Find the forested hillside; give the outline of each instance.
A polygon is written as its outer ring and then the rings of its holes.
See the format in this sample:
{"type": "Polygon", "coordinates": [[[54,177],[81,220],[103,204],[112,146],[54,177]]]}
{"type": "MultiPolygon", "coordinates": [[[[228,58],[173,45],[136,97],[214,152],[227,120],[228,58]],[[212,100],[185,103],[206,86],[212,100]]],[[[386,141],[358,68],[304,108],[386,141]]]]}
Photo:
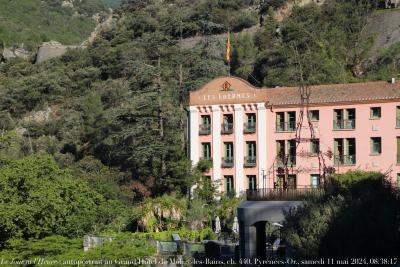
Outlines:
{"type": "MultiPolygon", "coordinates": [[[[35,65],[19,58],[0,65],[0,181],[0,191],[3,196],[0,202],[0,246],[7,246],[8,241],[16,239],[42,238],[56,234],[78,237],[87,232],[133,230],[158,231],[186,226],[197,230],[209,225],[210,217],[223,216],[229,224],[235,211],[231,208],[238,200],[224,199],[216,205],[212,186],[202,181],[200,171],[209,167],[205,161],[193,169],[187,155],[185,107],[188,93],[216,76],[228,74],[228,66],[224,59],[225,41],[214,39],[212,35],[231,32],[232,50],[232,74],[242,77],[256,85],[275,86],[297,84],[300,80],[300,65],[305,81],[313,84],[349,82],[371,79],[386,79],[398,74],[400,53],[397,44],[380,54],[373,64],[366,57],[375,37],[360,38],[366,18],[375,11],[376,6],[367,1],[332,0],[321,6],[312,3],[303,7],[295,7],[290,16],[280,22],[274,19],[274,1],[245,0],[198,1],[180,0],[126,0],[115,12],[116,26],[99,36],[87,49],[70,51],[62,57],[35,65]],[[185,48],[180,45],[182,39],[194,36],[206,36],[192,48],[185,48]],[[190,204],[186,200],[189,189],[196,181],[204,184],[190,204]],[[178,211],[179,216],[162,215],[157,211],[172,208],[178,211]],[[258,25],[262,22],[257,33],[239,33],[243,29],[258,25]],[[36,218],[24,224],[20,219],[33,214],[36,218]],[[63,202],[64,198],[72,198],[79,202],[78,206],[73,202],[63,202]],[[28,195],[32,206],[21,205],[28,195]],[[49,199],[35,205],[39,195],[49,199]],[[21,172],[26,174],[29,179],[19,181],[21,172]],[[41,213],[48,208],[54,209],[54,213],[41,213]],[[90,210],[81,223],[82,212],[90,210]],[[17,179],[20,190],[13,190],[17,179]],[[10,204],[17,211],[9,213],[10,204]]],[[[70,24],[56,25],[57,17],[65,14],[55,10],[55,18],[41,17],[53,23],[40,20],[24,22],[24,15],[16,15],[16,20],[21,20],[21,35],[0,30],[7,42],[35,42],[50,39],[70,43],[83,38],[89,28],[85,18],[72,16],[66,11],[72,23],[84,23],[72,28],[80,32],[72,36],[62,29],[71,28],[70,24]],[[32,31],[29,26],[54,28],[54,36],[52,30],[32,31]]],[[[34,7],[40,15],[42,5],[50,6],[46,1],[34,7]]]]}
{"type": "MultiPolygon", "coordinates": [[[[20,0],[16,1],[0,0],[0,48],[23,44],[25,45],[25,49],[29,50],[46,41],[55,40],[65,44],[79,44],[86,39],[93,30],[96,24],[95,20],[92,17],[93,14],[106,11],[106,7],[101,1],[95,0],[71,1],[72,6],[62,6],[63,0],[20,0]]],[[[110,5],[116,1],[108,1],[110,5]]]]}

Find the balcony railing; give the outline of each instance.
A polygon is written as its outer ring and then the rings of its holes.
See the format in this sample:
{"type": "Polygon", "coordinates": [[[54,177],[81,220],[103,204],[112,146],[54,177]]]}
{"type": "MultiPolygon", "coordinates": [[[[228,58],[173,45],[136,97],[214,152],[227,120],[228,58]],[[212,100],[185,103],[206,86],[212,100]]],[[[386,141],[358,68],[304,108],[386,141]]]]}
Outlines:
{"type": "Polygon", "coordinates": [[[223,123],[221,126],[221,133],[224,134],[232,134],[233,132],[233,123],[223,123]]]}
{"type": "Polygon", "coordinates": [[[296,122],[294,121],[290,121],[288,122],[277,122],[276,125],[276,131],[279,132],[291,132],[296,130],[296,122]]]}
{"type": "Polygon", "coordinates": [[[211,132],[211,125],[205,124],[201,124],[199,127],[199,134],[202,135],[209,135],[211,132]]]}
{"type": "Polygon", "coordinates": [[[356,120],[354,119],[351,119],[347,120],[334,120],[333,123],[333,127],[335,130],[344,129],[355,129],[355,124],[356,120]]]}
{"type": "Polygon", "coordinates": [[[283,167],[287,162],[287,166],[295,166],[296,164],[296,156],[291,154],[288,154],[284,155],[278,155],[277,158],[277,163],[278,167],[283,167]]]}
{"type": "Polygon", "coordinates": [[[255,167],[257,165],[257,161],[256,157],[245,157],[244,162],[244,167],[255,167]]]}
{"type": "Polygon", "coordinates": [[[244,133],[255,133],[256,131],[256,124],[254,123],[245,123],[244,126],[244,133]]]}
{"type": "Polygon", "coordinates": [[[204,161],[208,161],[212,162],[213,161],[212,157],[201,157],[200,160],[204,161]]]}
{"type": "Polygon", "coordinates": [[[233,157],[229,158],[222,158],[222,167],[225,168],[232,168],[234,165],[234,161],[233,157]]]}
{"type": "Polygon", "coordinates": [[[319,199],[325,195],[325,190],[322,188],[316,188],[306,187],[308,188],[288,189],[277,189],[265,188],[261,189],[251,190],[250,189],[246,191],[246,197],[248,201],[272,201],[276,200],[283,201],[294,201],[315,199],[319,199]]]}
{"type": "Polygon", "coordinates": [[[352,165],[356,164],[356,155],[335,155],[334,158],[334,164],[337,165],[352,165]]]}

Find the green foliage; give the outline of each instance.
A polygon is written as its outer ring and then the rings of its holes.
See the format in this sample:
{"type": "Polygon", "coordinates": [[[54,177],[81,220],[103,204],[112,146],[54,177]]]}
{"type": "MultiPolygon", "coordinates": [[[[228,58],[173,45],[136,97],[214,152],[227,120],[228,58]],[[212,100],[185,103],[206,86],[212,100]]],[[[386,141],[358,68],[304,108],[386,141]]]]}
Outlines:
{"type": "Polygon", "coordinates": [[[293,215],[288,215],[284,230],[284,235],[289,244],[296,249],[300,258],[337,257],[386,257],[397,255],[399,248],[400,235],[398,230],[400,214],[398,192],[394,191],[391,185],[385,182],[383,174],[356,171],[340,175],[335,175],[332,179],[331,190],[333,194],[330,198],[309,203],[302,207],[293,215]]]}
{"type": "Polygon", "coordinates": [[[365,77],[362,71],[362,63],[372,45],[372,38],[362,38],[362,32],[366,24],[366,20],[373,9],[369,1],[346,1],[334,0],[320,7],[315,4],[311,4],[301,7],[294,7],[291,15],[280,24],[273,20],[270,13],[264,25],[264,30],[256,36],[256,44],[259,51],[255,65],[253,75],[266,86],[273,86],[296,85],[302,80],[311,84],[339,83],[352,82],[365,77]]]}
{"type": "Polygon", "coordinates": [[[172,241],[172,234],[179,234],[182,240],[193,242],[197,242],[205,240],[210,240],[215,238],[215,234],[211,228],[206,227],[200,230],[190,230],[182,228],[157,232],[133,232],[135,233],[123,232],[118,233],[114,232],[103,232],[102,235],[105,236],[110,236],[120,240],[148,240],[150,239],[164,241],[172,241]]]}
{"type": "MultiPolygon", "coordinates": [[[[39,44],[45,41],[56,40],[64,44],[79,44],[94,30],[95,22],[91,17],[85,16],[77,16],[73,15],[74,10],[66,8],[61,8],[61,1],[20,0],[16,1],[0,0],[0,17],[2,17],[0,24],[0,43],[4,43],[6,47],[22,43],[26,45],[28,49],[33,49],[39,44]]],[[[86,0],[80,2],[79,7],[75,10],[93,14],[104,9],[99,6],[97,0],[86,0]]]]}
{"type": "Polygon", "coordinates": [[[67,236],[78,236],[93,230],[97,226],[108,223],[111,218],[110,214],[116,214],[111,210],[113,203],[105,200],[102,195],[91,189],[85,182],[74,179],[70,173],[59,168],[51,157],[44,155],[39,155],[17,160],[4,159],[0,167],[0,183],[1,187],[0,196],[0,218],[1,244],[13,237],[32,238],[30,237],[40,238],[54,234],[59,234],[67,236]]]}
{"type": "Polygon", "coordinates": [[[67,265],[78,266],[90,266],[93,264],[85,263],[91,261],[98,261],[101,259],[113,260],[129,260],[151,256],[156,252],[155,247],[145,240],[141,239],[127,239],[123,237],[119,237],[111,242],[106,242],[94,249],[84,252],[82,246],[82,239],[79,238],[71,239],[59,236],[52,236],[41,239],[36,239],[26,240],[16,239],[11,241],[7,248],[0,252],[0,257],[5,261],[17,260],[26,262],[22,266],[40,266],[38,259],[45,259],[52,266],[63,266],[67,265]]]}

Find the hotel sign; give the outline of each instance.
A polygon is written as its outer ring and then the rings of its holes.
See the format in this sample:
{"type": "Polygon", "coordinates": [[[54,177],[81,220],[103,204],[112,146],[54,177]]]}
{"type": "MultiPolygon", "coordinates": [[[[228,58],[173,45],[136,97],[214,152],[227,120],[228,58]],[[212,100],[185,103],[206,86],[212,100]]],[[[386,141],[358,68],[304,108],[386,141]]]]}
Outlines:
{"type": "Polygon", "coordinates": [[[194,91],[190,93],[190,105],[200,105],[204,104],[208,105],[219,104],[228,104],[247,103],[260,102],[264,101],[266,91],[262,90],[257,90],[249,84],[239,79],[231,77],[222,77],[214,80],[205,85],[200,90],[194,91]]]}
{"type": "Polygon", "coordinates": [[[245,99],[247,100],[256,98],[256,94],[254,93],[237,93],[231,92],[233,93],[225,93],[211,94],[207,94],[198,96],[198,100],[207,102],[221,100],[232,100],[245,99]]]}

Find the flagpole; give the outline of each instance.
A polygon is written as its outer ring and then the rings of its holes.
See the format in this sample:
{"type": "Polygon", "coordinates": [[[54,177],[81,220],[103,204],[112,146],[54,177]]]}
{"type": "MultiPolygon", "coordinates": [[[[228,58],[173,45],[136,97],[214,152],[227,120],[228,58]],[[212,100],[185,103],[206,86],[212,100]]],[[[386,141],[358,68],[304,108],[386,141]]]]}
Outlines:
{"type": "Polygon", "coordinates": [[[230,34],[230,30],[228,29],[227,43],[226,46],[226,59],[228,63],[228,75],[231,76],[231,51],[230,34]]]}

